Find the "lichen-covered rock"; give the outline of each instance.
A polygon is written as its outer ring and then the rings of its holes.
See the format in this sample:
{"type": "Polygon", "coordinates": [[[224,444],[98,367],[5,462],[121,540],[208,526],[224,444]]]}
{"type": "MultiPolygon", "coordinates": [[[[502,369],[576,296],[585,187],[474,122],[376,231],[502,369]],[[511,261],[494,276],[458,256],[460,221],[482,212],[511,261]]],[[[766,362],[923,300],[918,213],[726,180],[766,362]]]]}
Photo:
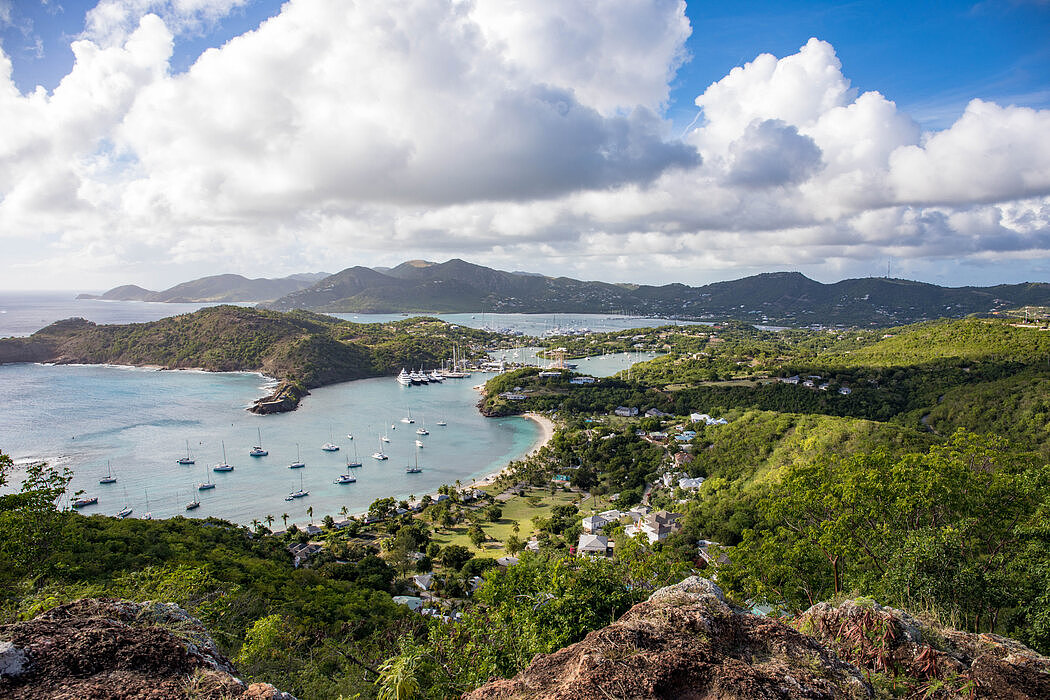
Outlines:
{"type": "Polygon", "coordinates": [[[472,700],[508,700],[512,698],[580,700],[594,698],[726,699],[801,698],[871,698],[875,694],[856,668],[844,662],[813,639],[773,619],[757,617],[729,607],[714,583],[695,577],[656,592],[647,601],[633,607],[617,622],[587,635],[584,640],[552,654],[538,656],[526,670],[511,679],[495,681],[464,696],[472,700]]]}
{"type": "Polygon", "coordinates": [[[922,622],[905,612],[876,604],[869,600],[850,600],[837,605],[818,603],[798,618],[796,626],[834,650],[839,656],[871,673],[877,682],[896,690],[900,694],[930,699],[947,698],[978,698],[1025,699],[1050,698],[1050,658],[1044,657],[1016,641],[996,635],[968,633],[922,622]]]}
{"type": "Polygon", "coordinates": [[[158,699],[165,698],[246,698],[274,700],[295,700],[292,696],[264,684],[248,686],[234,676],[233,666],[221,653],[200,622],[173,604],[104,599],[83,599],[48,611],[28,621],[0,626],[0,645],[5,646],[8,659],[20,655],[22,662],[20,672],[0,675],[0,697],[58,700],[86,698],[158,699]]]}

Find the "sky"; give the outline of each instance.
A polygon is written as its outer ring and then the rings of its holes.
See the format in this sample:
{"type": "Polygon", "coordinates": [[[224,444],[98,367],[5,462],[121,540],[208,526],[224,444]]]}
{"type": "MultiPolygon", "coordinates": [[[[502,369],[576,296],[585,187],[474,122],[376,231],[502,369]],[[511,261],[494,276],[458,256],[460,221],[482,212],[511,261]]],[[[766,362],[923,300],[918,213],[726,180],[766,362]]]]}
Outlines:
{"type": "Polygon", "coordinates": [[[203,275],[233,272],[256,278],[457,257],[496,268],[619,282],[701,284],[769,271],[796,270],[821,281],[886,274],[954,286],[1050,280],[1050,1],[915,2],[686,2],[668,0],[401,0],[379,3],[344,0],[0,0],[0,288],[97,290],[131,282],[156,290],[203,275]]]}

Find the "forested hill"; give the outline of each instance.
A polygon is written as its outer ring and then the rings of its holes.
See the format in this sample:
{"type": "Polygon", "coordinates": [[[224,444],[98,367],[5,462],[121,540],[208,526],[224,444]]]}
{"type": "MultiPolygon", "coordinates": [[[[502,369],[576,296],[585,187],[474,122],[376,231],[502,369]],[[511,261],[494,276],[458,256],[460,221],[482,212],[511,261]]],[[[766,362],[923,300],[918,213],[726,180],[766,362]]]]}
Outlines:
{"type": "Polygon", "coordinates": [[[156,366],[166,368],[200,368],[212,371],[259,371],[280,380],[299,393],[289,405],[273,410],[290,410],[306,389],[342,381],[395,373],[405,366],[435,366],[451,356],[453,345],[459,344],[463,351],[491,341],[496,335],[463,327],[455,327],[435,319],[413,318],[385,324],[356,324],[309,312],[285,313],[231,306],[217,306],[153,322],[121,325],[97,325],[83,319],[69,319],[52,324],[28,337],[0,339],[0,364],[14,362],[43,362],[156,366]]]}
{"type": "Polygon", "coordinates": [[[1050,285],[1044,283],[951,288],[905,280],[882,278],[851,279],[825,285],[796,272],[770,273],[697,287],[680,284],[657,286],[621,284],[500,271],[455,259],[440,264],[414,260],[381,272],[361,266],[349,268],[281,298],[267,306],[280,310],[301,309],[352,312],[425,312],[620,313],[694,319],[733,319],[754,323],[780,325],[840,324],[884,327],[943,317],[957,318],[1025,305],[1050,304],[1050,285]]]}
{"type": "Polygon", "coordinates": [[[251,279],[235,274],[214,275],[182,283],[161,291],[153,291],[134,285],[124,285],[109,290],[101,295],[85,294],[78,295],[77,299],[94,299],[163,302],[256,302],[271,301],[295,291],[309,286],[320,279],[327,277],[326,273],[307,273],[276,279],[257,278],[251,279]]]}

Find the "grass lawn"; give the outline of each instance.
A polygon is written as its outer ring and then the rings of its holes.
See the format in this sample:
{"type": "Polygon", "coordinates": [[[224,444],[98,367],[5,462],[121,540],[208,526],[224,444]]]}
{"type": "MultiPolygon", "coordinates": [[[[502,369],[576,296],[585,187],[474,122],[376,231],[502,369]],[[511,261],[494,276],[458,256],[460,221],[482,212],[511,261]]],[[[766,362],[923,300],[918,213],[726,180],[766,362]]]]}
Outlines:
{"type": "MultiPolygon", "coordinates": [[[[532,522],[533,517],[548,517],[554,506],[575,502],[581,495],[577,492],[566,492],[559,490],[552,496],[548,489],[530,488],[526,493],[526,497],[516,496],[503,504],[503,517],[497,522],[483,522],[482,527],[488,536],[498,542],[490,541],[485,543],[482,549],[475,548],[467,536],[468,524],[461,524],[449,530],[437,529],[434,533],[432,540],[443,547],[452,544],[462,545],[474,552],[489,556],[500,556],[506,553],[502,543],[513,533],[513,525],[516,520],[519,526],[518,537],[526,542],[535,531],[532,522]],[[541,497],[537,505],[532,505],[527,498],[533,495],[541,497]]],[[[583,509],[590,508],[591,499],[588,498],[583,509]]],[[[600,497],[597,501],[601,504],[608,503],[600,497]]],[[[601,509],[606,509],[610,506],[604,505],[601,509]]]]}

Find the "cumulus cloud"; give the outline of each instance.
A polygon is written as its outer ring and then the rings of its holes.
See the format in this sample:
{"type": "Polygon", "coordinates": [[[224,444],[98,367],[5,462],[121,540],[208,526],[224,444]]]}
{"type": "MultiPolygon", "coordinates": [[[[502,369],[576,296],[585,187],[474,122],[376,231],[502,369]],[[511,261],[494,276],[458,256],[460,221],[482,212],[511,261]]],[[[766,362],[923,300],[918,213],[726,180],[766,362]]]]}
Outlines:
{"type": "Polygon", "coordinates": [[[555,2],[412,0],[397,5],[321,0],[293,0],[256,29],[206,52],[183,74],[169,71],[174,36],[198,30],[242,4],[243,0],[103,0],[89,15],[84,36],[72,44],[77,63],[54,92],[18,93],[6,55],[0,59],[0,232],[30,267],[42,240],[57,262],[114,269],[161,259],[196,271],[293,271],[456,255],[504,267],[638,281],[694,280],[790,267],[832,275],[855,272],[879,258],[915,259],[914,271],[935,269],[941,260],[962,257],[975,263],[1050,255],[1050,112],[974,101],[949,129],[926,133],[882,93],[853,89],[832,46],[814,38],[790,56],[761,55],[713,83],[696,100],[703,117],[683,139],[672,138],[662,112],[690,30],[681,0],[555,2]]]}

